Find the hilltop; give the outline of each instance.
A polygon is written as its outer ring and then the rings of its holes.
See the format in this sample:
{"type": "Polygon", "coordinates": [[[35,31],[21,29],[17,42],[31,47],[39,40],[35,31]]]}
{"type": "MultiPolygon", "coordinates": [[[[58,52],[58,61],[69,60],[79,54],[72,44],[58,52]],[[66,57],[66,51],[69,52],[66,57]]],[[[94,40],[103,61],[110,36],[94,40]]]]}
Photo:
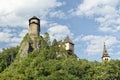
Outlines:
{"type": "MultiPolygon", "coordinates": [[[[68,37],[63,41],[57,41],[55,38],[51,43],[49,34],[47,32],[42,36],[38,33],[40,33],[40,22],[38,18],[34,17],[33,16],[30,20],[29,18],[29,30],[21,42],[19,46],[5,49],[4,48],[2,52],[0,52],[0,80],[118,80],[120,77],[120,60],[114,60],[106,61],[101,63],[96,61],[92,62],[89,61],[85,59],[78,59],[74,52],[74,44],[68,37]]],[[[106,49],[105,47],[105,52],[107,52],[106,49]]]]}
{"type": "MultiPolygon", "coordinates": [[[[19,58],[20,53],[19,52],[21,45],[16,47],[14,47],[7,49],[3,49],[3,50],[0,54],[0,80],[94,80],[116,80],[119,78],[120,72],[120,61],[118,60],[111,60],[110,62],[102,63],[96,62],[91,62],[84,59],[79,59],[78,61],[77,57],[73,56],[74,55],[69,55],[65,49],[61,47],[62,48],[58,48],[58,45],[56,40],[53,41],[52,44],[49,44],[46,39],[41,36],[40,39],[41,37],[42,44],[40,48],[29,53],[28,56],[24,57],[21,61],[19,61],[20,57],[19,58]],[[62,54],[62,56],[61,58],[57,58],[56,55],[56,51],[59,51],[60,54],[62,54]]],[[[27,40],[25,40],[27,35],[26,35],[21,43],[22,43],[27,40]]]]}

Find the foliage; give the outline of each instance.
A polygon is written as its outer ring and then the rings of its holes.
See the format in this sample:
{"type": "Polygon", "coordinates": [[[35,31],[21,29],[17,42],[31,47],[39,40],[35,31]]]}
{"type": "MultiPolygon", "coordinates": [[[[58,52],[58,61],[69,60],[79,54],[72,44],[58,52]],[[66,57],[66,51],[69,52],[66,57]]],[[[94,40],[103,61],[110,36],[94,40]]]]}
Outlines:
{"type": "Polygon", "coordinates": [[[14,47],[5,49],[4,48],[2,52],[0,52],[0,72],[1,72],[6,68],[13,62],[15,58],[17,53],[18,53],[19,47],[17,46],[18,47],[14,47]]]}
{"type": "Polygon", "coordinates": [[[96,61],[92,62],[89,61],[84,59],[78,59],[72,55],[69,55],[65,50],[63,47],[58,47],[58,45],[57,40],[53,40],[53,41],[50,46],[50,44],[46,41],[50,41],[49,40],[48,38],[44,39],[41,35],[39,38],[41,42],[41,45],[39,49],[35,50],[28,54],[28,56],[26,57],[20,62],[16,60],[16,55],[18,55],[19,47],[16,47],[7,49],[3,49],[3,50],[0,54],[0,80],[118,80],[118,79],[120,76],[120,60],[111,60],[110,62],[102,63],[96,61]],[[63,56],[58,58],[58,57],[56,56],[60,55],[63,56]]]}

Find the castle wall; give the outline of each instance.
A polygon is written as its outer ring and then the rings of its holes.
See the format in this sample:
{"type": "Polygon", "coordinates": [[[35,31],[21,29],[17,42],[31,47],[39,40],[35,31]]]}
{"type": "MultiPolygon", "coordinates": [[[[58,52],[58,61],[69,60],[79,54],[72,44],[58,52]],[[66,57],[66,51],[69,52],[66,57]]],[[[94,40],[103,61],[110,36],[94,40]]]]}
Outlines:
{"type": "Polygon", "coordinates": [[[66,46],[65,49],[68,50],[74,51],[74,46],[71,44],[70,43],[66,43],[65,46],[66,46]]]}

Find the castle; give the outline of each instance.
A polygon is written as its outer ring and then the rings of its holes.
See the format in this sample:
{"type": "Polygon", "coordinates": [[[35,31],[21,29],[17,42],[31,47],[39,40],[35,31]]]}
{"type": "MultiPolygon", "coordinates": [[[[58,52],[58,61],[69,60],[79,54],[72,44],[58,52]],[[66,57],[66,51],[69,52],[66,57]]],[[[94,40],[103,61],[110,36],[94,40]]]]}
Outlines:
{"type": "MultiPolygon", "coordinates": [[[[29,33],[30,37],[34,42],[35,37],[38,37],[40,32],[40,22],[39,18],[38,18],[35,16],[33,16],[33,17],[29,19],[29,33]]],[[[74,44],[69,37],[68,35],[63,42],[65,46],[65,50],[70,54],[73,54],[74,52],[74,44]]],[[[35,48],[37,48],[36,46],[35,48]]]]}
{"type": "MultiPolygon", "coordinates": [[[[28,39],[21,44],[20,52],[18,53],[20,53],[20,57],[23,58],[26,56],[27,56],[28,53],[33,51],[34,50],[38,49],[38,47],[39,49],[41,44],[39,43],[41,43],[38,37],[40,36],[40,19],[35,16],[33,16],[33,17],[29,19],[29,28],[28,35],[29,35],[28,39]]],[[[59,44],[58,45],[60,48],[60,44],[61,46],[65,46],[64,49],[69,53],[67,54],[73,55],[74,53],[74,45],[68,36],[67,36],[64,41],[59,44]],[[61,44],[62,43],[62,45],[61,44]]]]}
{"type": "MultiPolygon", "coordinates": [[[[29,19],[29,30],[28,34],[29,36],[29,40],[31,40],[31,41],[27,41],[23,42],[21,46],[22,46],[20,49],[20,54],[21,52],[20,56],[22,57],[25,57],[28,53],[39,48],[40,46],[40,41],[36,39],[40,36],[40,19],[35,16],[33,16],[33,17],[29,19]],[[32,41],[32,45],[30,42],[32,41]]],[[[65,39],[58,42],[58,46],[60,47],[64,47],[64,48],[68,53],[68,54],[72,55],[76,55],[74,53],[74,44],[69,37],[68,35],[65,39]]],[[[102,62],[110,61],[110,57],[107,51],[105,43],[104,44],[103,53],[102,58],[102,62]]]]}
{"type": "Polygon", "coordinates": [[[69,53],[67,54],[73,55],[74,53],[74,44],[69,37],[68,35],[65,39],[58,42],[60,48],[62,45],[64,47],[65,45],[65,50],[69,53]]]}

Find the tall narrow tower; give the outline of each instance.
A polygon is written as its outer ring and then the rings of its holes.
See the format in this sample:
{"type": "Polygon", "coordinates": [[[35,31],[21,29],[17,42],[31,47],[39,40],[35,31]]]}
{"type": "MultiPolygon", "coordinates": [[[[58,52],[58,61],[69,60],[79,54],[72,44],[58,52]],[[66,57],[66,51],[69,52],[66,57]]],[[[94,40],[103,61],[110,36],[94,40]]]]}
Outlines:
{"type": "Polygon", "coordinates": [[[39,46],[40,43],[38,37],[39,37],[40,29],[40,19],[35,16],[33,16],[33,17],[29,19],[29,36],[31,41],[32,39],[32,45],[31,43],[30,47],[31,45],[34,50],[39,48],[40,44],[39,46]]]}
{"type": "Polygon", "coordinates": [[[30,37],[35,37],[39,36],[40,30],[40,19],[35,16],[33,16],[33,17],[29,19],[29,33],[30,37]]]}
{"type": "Polygon", "coordinates": [[[40,28],[40,19],[34,16],[33,17],[29,19],[29,29],[28,34],[30,34],[25,36],[28,38],[24,38],[21,44],[19,52],[20,54],[20,61],[25,57],[31,52],[35,50],[40,48],[40,42],[39,38],[40,28]]]}
{"type": "Polygon", "coordinates": [[[102,62],[110,61],[110,57],[107,51],[106,46],[104,41],[104,45],[102,58],[102,62]]]}

